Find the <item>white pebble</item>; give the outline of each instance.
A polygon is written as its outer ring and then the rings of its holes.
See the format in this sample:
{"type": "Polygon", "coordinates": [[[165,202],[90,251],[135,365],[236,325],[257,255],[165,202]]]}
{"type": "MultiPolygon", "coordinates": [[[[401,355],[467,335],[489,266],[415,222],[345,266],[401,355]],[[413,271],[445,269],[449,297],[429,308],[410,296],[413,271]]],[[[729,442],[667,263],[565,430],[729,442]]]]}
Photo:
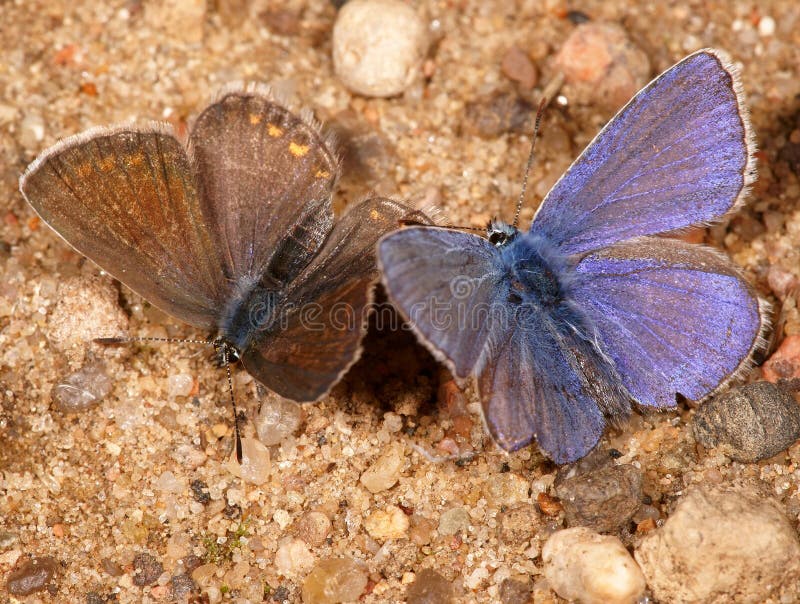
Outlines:
{"type": "Polygon", "coordinates": [[[427,47],[427,38],[424,23],[411,6],[399,0],[351,0],[340,9],[333,30],[333,58],[335,71],[346,86],[352,91],[366,96],[385,97],[397,95],[404,91],[416,78],[427,47]]]}
{"type": "Polygon", "coordinates": [[[243,453],[241,465],[236,459],[234,450],[225,465],[226,469],[232,474],[249,483],[258,485],[263,484],[269,480],[271,467],[269,450],[261,442],[254,438],[242,437],[242,451],[243,453]]]}
{"type": "Polygon", "coordinates": [[[558,531],[551,536],[543,548],[544,574],[550,585],[560,597],[586,604],[633,604],[643,595],[645,588],[645,579],[640,569],[618,538],[599,534],[585,527],[576,527],[558,531]]]}
{"type": "Polygon", "coordinates": [[[275,557],[275,567],[283,574],[289,576],[294,576],[299,575],[311,569],[315,563],[315,559],[309,548],[302,540],[294,538],[284,538],[279,544],[275,557]]]}
{"type": "Polygon", "coordinates": [[[776,22],[772,17],[768,16],[764,16],[759,20],[758,27],[758,31],[760,36],[765,37],[772,36],[775,32],[776,26],[776,22]]]}
{"type": "Polygon", "coordinates": [[[179,397],[187,397],[192,391],[194,383],[193,377],[189,374],[180,373],[168,376],[168,391],[171,398],[179,397]]]}

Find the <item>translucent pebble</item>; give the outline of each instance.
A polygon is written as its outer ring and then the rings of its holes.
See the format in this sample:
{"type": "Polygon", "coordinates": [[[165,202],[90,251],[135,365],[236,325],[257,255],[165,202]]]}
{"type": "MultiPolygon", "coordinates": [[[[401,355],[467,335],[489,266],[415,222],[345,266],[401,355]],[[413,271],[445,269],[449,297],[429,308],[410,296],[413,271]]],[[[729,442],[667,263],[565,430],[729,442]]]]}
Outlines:
{"type": "Polygon", "coordinates": [[[302,601],[306,604],[335,604],[358,601],[368,584],[368,575],[366,569],[350,558],[332,558],[320,561],[307,576],[302,587],[302,601]]]}
{"type": "Polygon", "coordinates": [[[453,535],[459,532],[463,532],[469,527],[470,521],[468,513],[463,507],[457,507],[448,510],[442,513],[440,519],[438,527],[438,531],[440,535],[453,535]]]}
{"type": "Polygon", "coordinates": [[[165,471],[159,477],[154,486],[157,491],[172,493],[180,493],[187,489],[184,482],[176,477],[172,471],[165,471]]]}
{"type": "Polygon", "coordinates": [[[168,376],[168,393],[171,398],[180,397],[187,397],[191,393],[194,386],[194,378],[189,374],[177,374],[168,376]]]}
{"type": "Polygon", "coordinates": [[[372,493],[377,493],[388,489],[395,485],[399,479],[404,462],[404,449],[401,443],[395,442],[386,447],[378,459],[361,475],[360,480],[363,485],[372,493]]]}
{"type": "Polygon", "coordinates": [[[269,450],[258,440],[254,438],[242,437],[242,451],[243,455],[241,464],[236,460],[235,451],[232,452],[231,456],[225,465],[229,472],[249,483],[258,485],[263,484],[269,480],[271,467],[269,450]]]}
{"type": "Polygon", "coordinates": [[[111,378],[107,375],[104,363],[97,361],[85,365],[75,372],[60,380],[54,387],[52,391],[52,400],[56,408],[65,413],[75,413],[82,412],[99,404],[105,396],[109,394],[113,385],[111,378]]]}
{"type": "Polygon", "coordinates": [[[269,394],[261,400],[261,405],[255,420],[255,425],[259,440],[266,446],[278,445],[289,436],[296,432],[300,425],[302,411],[300,405],[276,395],[269,394]]]}

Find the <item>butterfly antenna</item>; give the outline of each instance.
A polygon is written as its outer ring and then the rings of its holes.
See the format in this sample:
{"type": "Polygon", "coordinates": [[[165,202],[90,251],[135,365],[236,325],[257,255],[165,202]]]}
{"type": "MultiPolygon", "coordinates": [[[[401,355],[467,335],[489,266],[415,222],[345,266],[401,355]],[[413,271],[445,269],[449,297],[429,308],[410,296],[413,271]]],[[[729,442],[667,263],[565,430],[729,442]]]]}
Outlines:
{"type": "Polygon", "coordinates": [[[96,343],[106,345],[123,344],[141,342],[178,343],[214,345],[214,341],[206,340],[176,338],[147,337],[104,337],[92,339],[96,343]]]}
{"type": "Polygon", "coordinates": [[[222,360],[225,366],[230,396],[231,405],[234,413],[235,452],[237,461],[240,465],[242,463],[243,453],[241,437],[239,425],[239,416],[234,394],[231,368],[230,367],[229,350],[228,345],[224,344],[220,345],[222,356],[222,360]]]}
{"type": "Polygon", "coordinates": [[[544,89],[537,111],[532,136],[530,151],[524,172],[521,191],[518,200],[512,226],[517,227],[527,187],[529,173],[534,159],[534,150],[540,124],[544,111],[553,97],[561,87],[564,79],[563,74],[559,73],[544,89]]]}

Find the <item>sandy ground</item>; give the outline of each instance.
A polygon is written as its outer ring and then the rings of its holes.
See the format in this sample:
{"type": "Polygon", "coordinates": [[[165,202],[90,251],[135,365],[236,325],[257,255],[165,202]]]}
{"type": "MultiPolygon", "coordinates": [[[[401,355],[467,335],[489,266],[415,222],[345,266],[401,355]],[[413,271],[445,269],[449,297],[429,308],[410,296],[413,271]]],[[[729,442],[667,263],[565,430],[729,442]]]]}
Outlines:
{"type": "MultiPolygon", "coordinates": [[[[8,598],[5,579],[28,556],[53,556],[58,564],[49,589],[22,599],[31,602],[167,601],[174,592],[170,579],[200,563],[212,565],[199,580],[210,599],[299,601],[303,579],[321,559],[346,556],[362,562],[369,579],[363,602],[402,602],[409,584],[424,569],[433,569],[453,584],[453,602],[497,602],[505,578],[533,584],[539,602],[558,600],[541,580],[540,545],[564,517],[551,509],[514,544],[498,537],[498,525],[507,508],[525,503],[540,507],[557,470],[534,447],[507,456],[484,434],[472,389],[462,399],[426,352],[404,334],[370,334],[364,358],[324,402],[306,406],[298,432],[271,450],[271,473],[261,485],[241,481],[227,469],[232,424],[223,372],[214,367],[206,351],[173,345],[108,350],[70,343],[53,319],[66,284],[84,283],[101,297],[94,321],[76,326],[72,337],[85,341],[114,322],[135,335],[207,336],[173,320],[121,287],[116,307],[117,287],[65,244],[36,218],[17,190],[17,178],[37,153],[58,139],[93,126],[140,118],[165,119],[181,129],[222,84],[238,79],[266,81],[325,120],[355,134],[337,202],[337,210],[373,191],[403,199],[433,201],[452,223],[482,224],[493,215],[511,218],[530,137],[506,132],[487,138],[477,137],[466,105],[496,91],[516,92],[499,65],[512,43],[524,48],[540,71],[536,89],[521,94],[532,99],[553,74],[552,59],[575,25],[566,12],[577,7],[594,21],[619,22],[649,59],[653,76],[693,50],[711,45],[729,51],[741,69],[759,147],[760,177],[748,206],[736,218],[705,233],[705,240],[725,248],[762,293],[780,308],[779,336],[800,332],[793,299],[777,299],[767,280],[771,265],[798,278],[800,103],[800,9],[794,0],[719,3],[537,2],[430,1],[417,3],[433,39],[423,77],[394,99],[367,99],[351,94],[333,74],[330,33],[337,9],[329,2],[210,1],[198,17],[177,16],[140,0],[112,2],[19,0],[0,2],[0,503],[0,601],[8,598]],[[100,406],[72,415],[50,404],[52,388],[79,367],[102,359],[112,387],[100,406]],[[398,485],[372,494],[358,479],[376,458],[399,445],[403,460],[398,485]],[[275,553],[298,534],[298,522],[311,511],[321,511],[332,523],[323,539],[306,538],[280,570],[275,553]],[[382,542],[364,528],[376,511],[398,508],[411,520],[403,538],[382,542]],[[135,585],[134,557],[145,551],[163,566],[151,586],[135,585]],[[443,513],[456,507],[467,511],[462,530],[448,536],[440,524],[443,513]],[[758,31],[763,16],[774,19],[774,32],[758,31]]],[[[697,451],[687,422],[693,410],[684,405],[673,413],[638,415],[603,440],[642,470],[644,494],[662,522],[686,488],[701,482],[758,481],[797,520],[800,447],[758,464],[743,465],[697,451]]],[[[556,105],[544,117],[524,225],[546,191],[613,112],[605,107],[556,105]]],[[[235,392],[252,414],[259,402],[253,379],[238,371],[235,392]]],[[[634,548],[650,525],[623,534],[625,543],[634,548]]]]}

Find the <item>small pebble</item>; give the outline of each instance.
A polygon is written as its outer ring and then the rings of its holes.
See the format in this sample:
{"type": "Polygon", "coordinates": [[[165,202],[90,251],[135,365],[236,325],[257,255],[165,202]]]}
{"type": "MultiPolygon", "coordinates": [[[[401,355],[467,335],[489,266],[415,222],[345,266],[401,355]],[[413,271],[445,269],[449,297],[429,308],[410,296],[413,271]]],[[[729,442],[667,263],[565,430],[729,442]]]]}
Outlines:
{"type": "Polygon", "coordinates": [[[737,602],[762,602],[768,600],[784,586],[791,586],[800,579],[800,543],[792,525],[779,504],[753,489],[726,490],[718,488],[700,487],[689,491],[678,503],[673,513],[660,528],[647,534],[634,554],[657,601],[679,603],[732,601],[730,595],[735,593],[737,602]]]}
{"type": "Polygon", "coordinates": [[[398,539],[406,537],[409,529],[410,522],[407,515],[397,506],[390,505],[383,509],[372,512],[367,518],[365,522],[365,528],[370,536],[379,542],[383,542],[390,539],[398,539]]]}
{"type": "Polygon", "coordinates": [[[520,580],[511,578],[507,578],[500,584],[499,593],[501,604],[528,604],[531,602],[532,590],[532,583],[528,580],[520,580]]]}
{"type": "Polygon", "coordinates": [[[39,147],[41,142],[44,138],[45,130],[45,124],[41,115],[37,114],[27,114],[22,119],[19,126],[19,141],[25,149],[35,149],[39,147]]]}
{"type": "Polygon", "coordinates": [[[331,531],[332,527],[331,521],[323,512],[314,511],[305,512],[293,527],[293,531],[296,537],[313,547],[321,546],[331,531]]]}
{"type": "Polygon", "coordinates": [[[465,132],[489,139],[494,139],[507,132],[522,133],[528,133],[532,130],[533,118],[535,111],[532,105],[517,95],[505,92],[496,92],[489,95],[467,103],[465,109],[465,118],[462,125],[465,132]]]}
{"type": "Polygon", "coordinates": [[[792,395],[780,386],[764,381],[738,387],[713,398],[698,408],[692,420],[693,435],[704,448],[715,448],[721,453],[741,463],[752,463],[769,458],[785,450],[800,438],[800,406],[792,395]]]}
{"type": "Polygon", "coordinates": [[[314,565],[315,559],[307,544],[301,540],[296,538],[285,538],[280,541],[275,557],[275,567],[283,574],[289,576],[294,576],[299,575],[307,571],[314,565]]]}
{"type": "Polygon", "coordinates": [[[353,92],[371,97],[387,97],[400,94],[416,79],[427,48],[427,35],[424,23],[411,6],[399,0],[351,0],[339,11],[333,29],[333,59],[335,71],[344,84],[353,92]]]}
{"type": "Polygon", "coordinates": [[[335,604],[357,601],[366,589],[369,577],[365,568],[351,558],[331,558],[320,561],[307,576],[302,585],[302,599],[305,604],[335,604]]]}
{"type": "Polygon", "coordinates": [[[395,485],[399,479],[404,463],[404,448],[402,443],[395,441],[387,446],[375,462],[363,472],[360,478],[360,482],[372,493],[377,493],[389,489],[395,485]]]}
{"type": "Polygon", "coordinates": [[[63,413],[78,413],[96,406],[111,392],[113,385],[111,378],[107,375],[105,365],[102,361],[94,360],[85,364],[78,370],[59,380],[53,388],[51,395],[54,406],[63,413]]]}
{"type": "Polygon", "coordinates": [[[168,393],[171,398],[180,397],[186,397],[190,395],[194,387],[194,378],[189,374],[175,374],[173,375],[169,375],[167,380],[168,384],[167,387],[168,393]]]}
{"type": "Polygon", "coordinates": [[[87,347],[95,338],[124,336],[127,332],[128,318],[119,306],[119,293],[109,277],[92,276],[70,278],[60,283],[55,295],[56,304],[49,316],[45,333],[50,343],[72,361],[77,362],[83,360],[87,347]]]}
{"type": "Polygon", "coordinates": [[[134,573],[133,578],[133,584],[141,587],[153,584],[160,577],[164,570],[162,564],[153,556],[147,553],[143,552],[136,555],[133,560],[134,573]]]}
{"type": "Polygon", "coordinates": [[[493,507],[508,506],[529,500],[530,483],[527,479],[513,472],[507,472],[492,476],[485,484],[483,491],[488,504],[493,507]]]}
{"type": "Polygon", "coordinates": [[[536,85],[538,78],[536,68],[527,53],[517,46],[513,45],[509,49],[504,56],[501,63],[501,69],[504,75],[513,81],[517,82],[522,90],[530,90],[536,85]]]}
{"type": "Polygon", "coordinates": [[[617,465],[610,464],[585,472],[571,472],[572,468],[568,469],[556,479],[555,491],[564,508],[567,526],[584,526],[601,533],[614,532],[628,523],[641,504],[642,492],[642,471],[630,464],[617,465]]]}
{"type": "Polygon", "coordinates": [[[259,440],[266,446],[278,445],[298,430],[302,419],[302,409],[300,404],[270,393],[261,397],[259,410],[254,421],[259,440]]]}
{"type": "Polygon", "coordinates": [[[564,43],[556,58],[556,67],[562,71],[565,77],[565,85],[561,92],[574,103],[596,105],[608,110],[618,110],[650,80],[650,64],[647,55],[632,42],[623,28],[615,23],[588,22],[577,26],[564,43]]]}
{"type": "Polygon", "coordinates": [[[800,334],[787,336],[782,342],[779,347],[764,364],[762,368],[764,379],[771,382],[776,382],[780,379],[789,379],[800,378],[800,334]]]}
{"type": "Polygon", "coordinates": [[[764,16],[759,20],[758,27],[758,32],[760,36],[765,37],[771,36],[775,33],[776,25],[775,19],[770,16],[764,16]]]}
{"type": "Polygon", "coordinates": [[[441,514],[439,524],[437,529],[439,534],[444,536],[453,535],[467,530],[470,523],[470,519],[467,510],[462,507],[455,507],[446,511],[441,514]]]}
{"type": "Polygon", "coordinates": [[[20,597],[40,591],[45,590],[54,578],[59,564],[55,558],[48,556],[43,556],[25,560],[21,565],[10,572],[7,579],[7,590],[10,595],[20,597]]]}
{"type": "Polygon", "coordinates": [[[165,31],[172,40],[190,43],[196,43],[202,41],[206,12],[206,0],[173,0],[169,2],[162,2],[158,0],[144,0],[144,16],[146,24],[150,27],[165,31]]]}
{"type": "Polygon", "coordinates": [[[203,481],[195,478],[190,484],[190,488],[194,499],[199,503],[206,505],[212,500],[208,489],[208,485],[203,481]]]}
{"type": "Polygon", "coordinates": [[[406,600],[407,604],[448,604],[454,601],[453,589],[452,584],[436,571],[431,569],[424,569],[416,573],[415,581],[409,585],[406,591],[406,600]]]}
{"type": "Polygon", "coordinates": [[[271,466],[269,449],[256,438],[242,437],[242,452],[243,454],[241,464],[236,460],[235,451],[231,451],[231,456],[224,465],[231,474],[238,477],[251,484],[260,485],[266,483],[269,479],[271,471],[271,466]]]}
{"type": "Polygon", "coordinates": [[[541,527],[541,514],[533,504],[526,503],[522,503],[503,511],[499,515],[498,536],[503,543],[514,546],[518,546],[528,542],[541,527]]]}
{"type": "Polygon", "coordinates": [[[542,550],[545,577],[554,591],[562,598],[588,604],[634,604],[644,593],[646,585],[642,572],[618,538],[599,534],[585,527],[574,527],[555,532],[545,544],[542,550]]]}
{"type": "Polygon", "coordinates": [[[172,577],[170,583],[173,599],[180,600],[187,598],[191,593],[197,589],[197,586],[189,574],[185,573],[181,573],[172,577]]]}

